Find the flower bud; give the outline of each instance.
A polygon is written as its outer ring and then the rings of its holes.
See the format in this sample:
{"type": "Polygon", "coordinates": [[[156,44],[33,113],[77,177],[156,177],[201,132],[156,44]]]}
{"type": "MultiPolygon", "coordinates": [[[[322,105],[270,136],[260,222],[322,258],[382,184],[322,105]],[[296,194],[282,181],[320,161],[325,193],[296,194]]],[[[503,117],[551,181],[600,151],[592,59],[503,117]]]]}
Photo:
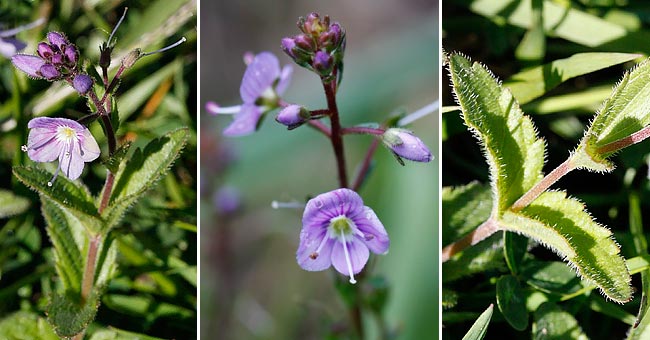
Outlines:
{"type": "Polygon", "coordinates": [[[39,71],[41,76],[48,80],[53,80],[60,77],[60,73],[54,65],[50,64],[43,64],[45,65],[41,66],[39,71]]]}
{"type": "Polygon", "coordinates": [[[277,122],[286,126],[290,129],[289,130],[296,128],[306,122],[310,117],[310,112],[305,108],[299,105],[292,104],[287,106],[280,111],[276,118],[277,122]]]}
{"type": "Polygon", "coordinates": [[[122,63],[123,67],[127,69],[132,67],[137,61],[141,56],[141,51],[138,47],[126,55],[122,61],[122,63]]]}
{"type": "Polygon", "coordinates": [[[74,67],[76,65],[78,58],[78,53],[76,47],[73,45],[65,45],[63,51],[64,59],[66,63],[67,64],[74,67]]]}
{"type": "Polygon", "coordinates": [[[37,54],[42,58],[46,59],[50,58],[53,54],[53,51],[50,45],[44,42],[42,42],[38,44],[37,50],[37,54]]]}
{"type": "Polygon", "coordinates": [[[320,75],[325,76],[329,75],[332,71],[333,64],[333,60],[332,56],[327,53],[322,51],[318,51],[314,56],[313,63],[312,61],[312,66],[320,75]]]}
{"type": "Polygon", "coordinates": [[[89,91],[93,84],[93,81],[91,77],[85,74],[80,74],[75,76],[73,80],[73,86],[81,95],[85,94],[89,91]]]}
{"type": "Polygon", "coordinates": [[[409,131],[404,129],[396,128],[389,128],[382,136],[382,142],[388,147],[399,157],[418,162],[428,162],[432,160],[432,156],[429,150],[423,142],[409,131]]]}
{"type": "Polygon", "coordinates": [[[281,47],[284,52],[290,57],[292,58],[296,58],[296,56],[293,50],[296,46],[295,40],[292,38],[286,37],[281,40],[281,47]]]}
{"type": "Polygon", "coordinates": [[[52,64],[58,66],[63,64],[63,55],[57,53],[53,55],[52,54],[51,60],[52,64]]]}
{"type": "Polygon", "coordinates": [[[312,39],[304,34],[301,34],[294,37],[294,41],[295,45],[302,49],[306,51],[312,51],[315,49],[315,45],[312,39]]]}
{"type": "Polygon", "coordinates": [[[63,34],[56,32],[50,32],[47,34],[47,38],[51,45],[57,47],[59,51],[63,51],[63,46],[68,44],[68,41],[63,34]]]}
{"type": "Polygon", "coordinates": [[[111,56],[113,49],[113,47],[102,45],[100,48],[99,66],[105,69],[106,69],[110,66],[111,62],[111,56]]]}

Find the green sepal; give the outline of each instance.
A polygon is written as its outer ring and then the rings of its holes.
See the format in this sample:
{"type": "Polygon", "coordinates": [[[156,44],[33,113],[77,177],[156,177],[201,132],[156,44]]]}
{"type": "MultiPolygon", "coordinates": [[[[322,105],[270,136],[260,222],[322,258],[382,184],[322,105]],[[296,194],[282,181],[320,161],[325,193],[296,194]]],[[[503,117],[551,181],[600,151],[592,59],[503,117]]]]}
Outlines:
{"type": "Polygon", "coordinates": [[[65,293],[63,294],[53,293],[48,307],[47,316],[48,321],[55,331],[61,337],[72,337],[84,331],[93,320],[97,312],[99,305],[99,293],[94,289],[86,301],[81,301],[74,295],[65,293]]]}
{"type": "Polygon", "coordinates": [[[519,212],[505,212],[499,222],[500,227],[506,230],[516,232],[536,240],[555,252],[571,265],[583,279],[594,283],[605,296],[619,303],[628,302],[632,297],[631,278],[623,258],[620,254],[620,248],[613,239],[610,230],[595,222],[589,214],[585,211],[582,203],[566,196],[565,192],[545,192],[528,206],[519,212]]]}
{"type": "Polygon", "coordinates": [[[526,307],[526,299],[525,294],[517,278],[511,275],[506,275],[499,278],[496,285],[496,295],[498,307],[508,323],[516,330],[523,331],[528,325],[528,315],[526,307]]]}
{"type": "Polygon", "coordinates": [[[109,203],[109,205],[102,215],[107,222],[107,231],[116,226],[120,221],[124,213],[149,189],[165,174],[178,156],[186,143],[189,133],[187,128],[182,128],[172,131],[159,138],[153,140],[143,149],[136,149],[130,159],[122,163],[118,171],[115,175],[115,182],[109,203]]]}
{"type": "Polygon", "coordinates": [[[30,201],[23,197],[16,195],[12,192],[8,190],[0,189],[0,218],[5,218],[20,214],[24,212],[28,209],[30,205],[30,201]]]}
{"type": "Polygon", "coordinates": [[[475,322],[470,329],[462,339],[463,340],[480,340],[484,338],[487,332],[487,328],[491,319],[493,312],[493,305],[491,304],[479,317],[475,322]]]}

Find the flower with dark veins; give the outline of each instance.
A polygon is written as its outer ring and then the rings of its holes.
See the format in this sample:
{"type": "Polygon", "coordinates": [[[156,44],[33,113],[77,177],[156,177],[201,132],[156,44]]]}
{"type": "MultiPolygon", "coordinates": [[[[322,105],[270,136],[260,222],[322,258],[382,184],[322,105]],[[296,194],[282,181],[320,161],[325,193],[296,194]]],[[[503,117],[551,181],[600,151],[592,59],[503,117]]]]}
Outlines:
{"type": "Polygon", "coordinates": [[[350,276],[350,283],[356,283],[354,275],[360,272],[368,261],[370,251],[377,254],[385,254],[388,250],[390,241],[385,229],[372,209],[364,205],[360,196],[350,189],[342,188],[319,195],[308,202],[303,215],[303,225],[300,236],[300,243],[297,253],[297,262],[304,269],[308,271],[319,271],[327,269],[332,265],[339,273],[350,276]]]}
{"type": "Polygon", "coordinates": [[[281,69],[277,57],[269,52],[261,52],[254,57],[248,66],[244,74],[240,88],[240,95],[244,104],[239,106],[227,107],[221,107],[213,102],[206,103],[206,110],[213,114],[234,114],[234,120],[224,131],[225,136],[243,136],[255,132],[263,115],[267,112],[279,107],[280,97],[286,90],[290,82],[293,69],[289,64],[281,69]]]}
{"type": "Polygon", "coordinates": [[[31,120],[28,124],[29,132],[27,145],[23,147],[23,151],[27,152],[29,158],[37,162],[51,162],[58,159],[59,163],[55,173],[48,186],[51,186],[58,175],[59,171],[63,172],[65,176],[72,180],[77,179],[81,174],[84,168],[85,162],[90,162],[98,158],[100,154],[100,149],[96,141],[88,129],[84,126],[73,120],[62,118],[39,117],[31,120]]]}

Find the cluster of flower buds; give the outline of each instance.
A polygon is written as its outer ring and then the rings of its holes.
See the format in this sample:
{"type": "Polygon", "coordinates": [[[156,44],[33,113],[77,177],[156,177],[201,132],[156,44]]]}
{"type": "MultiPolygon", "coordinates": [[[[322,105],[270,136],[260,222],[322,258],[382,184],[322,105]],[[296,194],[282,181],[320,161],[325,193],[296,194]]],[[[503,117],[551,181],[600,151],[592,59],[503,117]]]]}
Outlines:
{"type": "Polygon", "coordinates": [[[43,78],[50,81],[63,80],[68,80],[79,93],[84,94],[89,91],[93,84],[92,78],[86,74],[80,73],[78,67],[79,53],[77,47],[69,41],[62,33],[54,32],[49,32],[47,35],[48,42],[42,42],[38,44],[37,51],[37,55],[17,54],[12,57],[12,62],[16,67],[30,76],[36,78],[43,78]]]}
{"type": "Polygon", "coordinates": [[[315,72],[324,79],[329,81],[334,79],[337,75],[338,70],[341,68],[345,46],[345,32],[337,22],[331,23],[328,15],[322,18],[316,13],[310,13],[306,18],[301,17],[297,24],[302,33],[293,37],[283,38],[281,44],[283,51],[288,55],[299,65],[315,72]]]}

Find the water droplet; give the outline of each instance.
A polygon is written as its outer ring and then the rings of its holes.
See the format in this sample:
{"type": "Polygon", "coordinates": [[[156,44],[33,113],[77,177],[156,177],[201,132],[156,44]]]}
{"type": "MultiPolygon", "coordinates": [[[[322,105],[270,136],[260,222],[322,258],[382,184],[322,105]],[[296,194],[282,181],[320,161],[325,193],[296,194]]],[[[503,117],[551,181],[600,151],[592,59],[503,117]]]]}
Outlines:
{"type": "Polygon", "coordinates": [[[316,208],[321,209],[324,205],[323,201],[322,200],[319,200],[315,201],[315,204],[316,208]]]}

